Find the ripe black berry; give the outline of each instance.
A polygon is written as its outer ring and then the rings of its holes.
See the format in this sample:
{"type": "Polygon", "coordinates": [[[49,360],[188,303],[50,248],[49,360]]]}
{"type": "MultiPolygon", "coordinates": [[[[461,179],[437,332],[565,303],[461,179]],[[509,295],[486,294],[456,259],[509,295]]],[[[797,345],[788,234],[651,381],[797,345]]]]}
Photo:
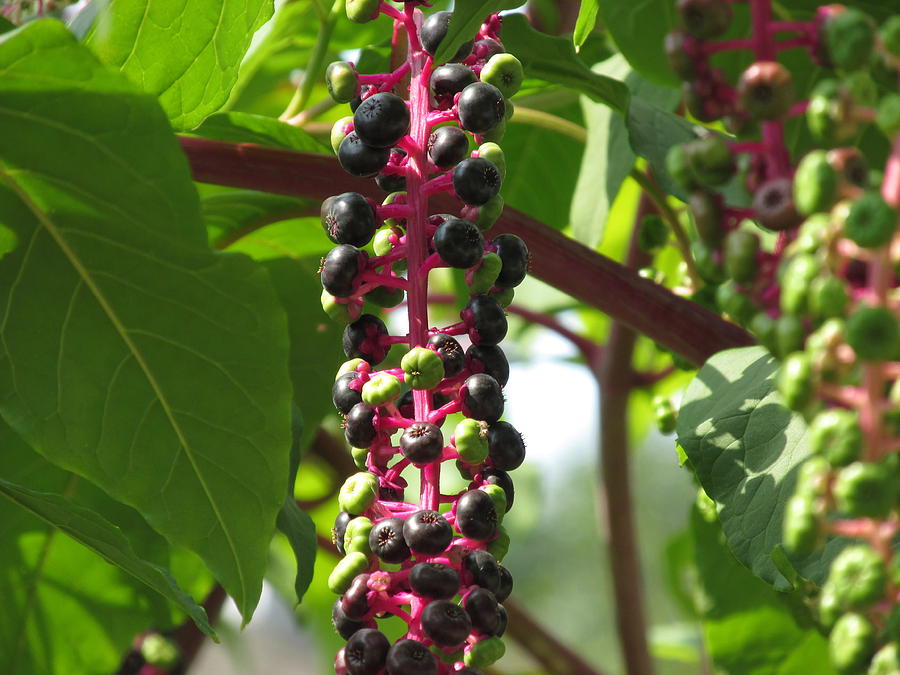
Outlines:
{"type": "Polygon", "coordinates": [[[388,148],[394,145],[408,132],[410,125],[410,114],[406,103],[400,97],[388,92],[380,92],[364,100],[354,113],[354,129],[361,141],[367,145],[378,148],[388,148]]]}
{"type": "Polygon", "coordinates": [[[505,633],[508,626],[508,614],[506,609],[502,605],[498,605],[498,623],[493,634],[497,637],[502,637],[505,633]]]}
{"type": "Polygon", "coordinates": [[[502,307],[493,297],[486,295],[477,295],[472,297],[466,307],[461,313],[461,317],[469,326],[468,334],[473,343],[479,345],[497,345],[505,336],[508,328],[506,316],[502,307]]]}
{"type": "Polygon", "coordinates": [[[435,166],[446,169],[456,165],[465,158],[469,150],[469,143],[467,134],[456,126],[445,126],[437,128],[430,136],[428,142],[428,157],[435,166]]]}
{"type": "Polygon", "coordinates": [[[460,95],[457,104],[460,122],[462,128],[473,133],[480,134],[486,133],[498,125],[504,118],[506,110],[506,104],[503,95],[498,88],[485,82],[475,82],[465,87],[460,95]]]}
{"type": "Polygon", "coordinates": [[[420,642],[409,639],[403,639],[394,644],[388,653],[386,662],[388,675],[437,675],[439,671],[436,657],[420,642]]]}
{"type": "Polygon", "coordinates": [[[381,344],[380,337],[388,334],[387,329],[383,321],[374,315],[364,314],[358,319],[345,327],[342,338],[343,349],[348,359],[362,358],[374,366],[383,361],[387,354],[389,346],[381,344]]]}
{"type": "Polygon", "coordinates": [[[466,365],[472,373],[486,373],[495,379],[502,388],[508,381],[510,369],[508,361],[503,352],[498,346],[478,345],[472,345],[466,350],[465,359],[466,365]]]}
{"type": "Polygon", "coordinates": [[[439,512],[431,510],[421,510],[410,515],[406,520],[403,527],[403,536],[406,543],[413,552],[419,554],[433,555],[443,552],[449,544],[453,537],[453,531],[449,523],[439,512]]]}
{"type": "Polygon", "coordinates": [[[421,562],[412,567],[408,579],[411,589],[418,595],[438,599],[448,599],[452,597],[459,591],[460,581],[457,572],[451,567],[445,564],[429,562],[421,562]]]}
{"type": "Polygon", "coordinates": [[[342,244],[330,250],[323,260],[320,275],[322,285],[327,292],[336,297],[348,297],[358,288],[357,277],[364,266],[368,254],[349,244],[342,244]]]}
{"type": "Polygon", "coordinates": [[[488,437],[489,455],[495,467],[501,470],[510,471],[519,467],[525,459],[525,445],[521,435],[512,425],[504,421],[500,421],[491,425],[488,431],[488,437]]]}
{"type": "Polygon", "coordinates": [[[477,81],[475,73],[469,67],[459,64],[445,64],[435,69],[432,73],[430,80],[431,91],[438,101],[452,99],[456,93],[460,92],[467,86],[477,81]]]}
{"type": "Polygon", "coordinates": [[[329,198],[324,201],[321,208],[321,221],[327,235],[335,244],[348,244],[358,247],[366,245],[374,235],[377,225],[375,211],[369,201],[359,193],[347,192],[329,198]]]}
{"type": "Polygon", "coordinates": [[[468,538],[481,541],[488,540],[495,534],[498,523],[498,518],[493,501],[485,492],[478,490],[469,490],[460,497],[457,503],[456,518],[456,525],[461,534],[468,538]]]}
{"type": "Polygon", "coordinates": [[[451,647],[458,645],[463,642],[472,630],[471,620],[465,610],[454,603],[447,600],[435,600],[427,605],[421,615],[421,625],[426,635],[439,645],[451,647]]]}
{"type": "Polygon", "coordinates": [[[465,569],[472,575],[474,585],[484,588],[493,592],[498,591],[500,586],[500,567],[493,555],[486,551],[480,550],[473,550],[464,560],[465,569]]]}
{"type": "Polygon", "coordinates": [[[332,400],[335,406],[340,413],[346,415],[358,403],[362,402],[361,392],[350,387],[350,383],[358,379],[358,375],[355,371],[343,374],[335,381],[332,390],[332,400]]]}
{"type": "Polygon", "coordinates": [[[388,563],[398,563],[402,562],[410,557],[410,551],[403,537],[403,528],[404,522],[402,518],[387,518],[376,523],[370,532],[369,541],[370,548],[379,558],[388,563]]]}
{"type": "Polygon", "coordinates": [[[376,675],[385,665],[387,655],[390,645],[388,638],[382,633],[375,629],[364,628],[358,631],[351,636],[345,648],[345,660],[349,675],[376,675]]]}
{"type": "Polygon", "coordinates": [[[502,53],[506,52],[504,46],[499,42],[490,38],[485,38],[474,43],[473,51],[477,54],[479,59],[482,59],[486,61],[496,54],[502,53]]]}
{"type": "MultiPolygon", "coordinates": [[[[423,47],[429,54],[434,55],[447,33],[452,13],[448,11],[440,11],[429,16],[423,23],[418,34],[423,47]]],[[[459,47],[453,57],[448,61],[462,61],[472,52],[474,41],[470,40],[459,47]]]]}
{"type": "Polygon", "coordinates": [[[803,219],[795,209],[793,197],[793,184],[791,178],[778,178],[765,182],[755,193],[752,204],[756,214],[756,219],[762,227],[772,230],[787,230],[799,226],[803,219]]]}
{"type": "MultiPolygon", "coordinates": [[[[406,189],[406,178],[404,174],[379,172],[375,178],[376,184],[383,190],[389,193],[404,192],[406,189]]],[[[406,151],[398,147],[394,147],[391,152],[388,164],[399,166],[403,158],[407,155],[406,151]]]]}
{"type": "Polygon", "coordinates": [[[367,596],[369,589],[367,584],[370,576],[367,572],[356,576],[348,589],[340,599],[341,604],[340,607],[345,616],[351,620],[358,621],[363,621],[364,615],[368,613],[370,608],[367,596]]]}
{"type": "Polygon", "coordinates": [[[469,158],[461,161],[453,171],[452,177],[454,190],[459,198],[467,204],[474,206],[482,206],[499,193],[502,181],[500,173],[496,166],[488,160],[483,158],[469,158]]]}
{"type": "Polygon", "coordinates": [[[433,242],[435,250],[447,265],[460,269],[467,269],[473,266],[481,259],[484,249],[484,241],[479,229],[474,223],[458,218],[451,217],[444,221],[435,232],[433,242]]]}
{"type": "Polygon", "coordinates": [[[334,601],[332,612],[332,623],[335,630],[343,639],[348,640],[357,632],[363,629],[373,628],[375,624],[373,620],[354,621],[348,618],[343,612],[341,608],[341,599],[339,598],[334,601]]]}
{"type": "Polygon", "coordinates": [[[360,177],[369,177],[374,175],[384,167],[390,156],[390,147],[378,148],[365,144],[354,130],[345,136],[338,149],[338,159],[343,169],[352,175],[360,177]]]}
{"type": "Polygon", "coordinates": [[[416,422],[404,430],[399,443],[402,454],[417,466],[423,466],[437,460],[441,455],[444,443],[442,433],[439,427],[429,422],[416,422]]]}
{"type": "Polygon", "coordinates": [[[511,574],[508,569],[502,566],[499,566],[500,579],[498,588],[495,592],[495,596],[499,602],[503,602],[511,593],[513,588],[513,579],[511,574]]]}
{"type": "Polygon", "coordinates": [[[348,524],[355,516],[346,511],[341,511],[335,519],[334,526],[332,530],[332,540],[341,555],[345,555],[344,542],[344,536],[348,524]]]}
{"type": "Polygon", "coordinates": [[[467,378],[460,390],[460,395],[462,402],[462,412],[466,417],[490,423],[494,423],[498,421],[504,410],[504,401],[502,391],[497,381],[492,377],[483,373],[476,373],[467,378]]]}
{"type": "Polygon", "coordinates": [[[364,403],[357,403],[350,411],[347,416],[345,423],[345,438],[352,447],[361,448],[367,447],[374,439],[377,433],[374,423],[374,419],[376,412],[375,408],[364,403]]]}
{"type": "Polygon", "coordinates": [[[498,602],[492,592],[483,588],[477,588],[466,595],[463,599],[463,607],[470,617],[473,627],[482,633],[493,634],[498,627],[499,619],[498,602]]]}
{"type": "Polygon", "coordinates": [[[442,360],[444,368],[445,377],[452,377],[460,373],[466,364],[466,357],[459,342],[451,336],[442,333],[438,333],[431,336],[427,341],[426,346],[436,351],[442,360]]]}
{"type": "Polygon", "coordinates": [[[505,288],[518,286],[524,279],[527,273],[529,256],[527,247],[522,239],[512,234],[501,234],[493,240],[497,255],[501,258],[502,267],[495,285],[505,288]]]}
{"type": "Polygon", "coordinates": [[[482,479],[489,484],[497,485],[503,489],[506,495],[506,512],[509,512],[513,505],[515,494],[514,484],[508,472],[493,467],[482,469],[482,479]]]}

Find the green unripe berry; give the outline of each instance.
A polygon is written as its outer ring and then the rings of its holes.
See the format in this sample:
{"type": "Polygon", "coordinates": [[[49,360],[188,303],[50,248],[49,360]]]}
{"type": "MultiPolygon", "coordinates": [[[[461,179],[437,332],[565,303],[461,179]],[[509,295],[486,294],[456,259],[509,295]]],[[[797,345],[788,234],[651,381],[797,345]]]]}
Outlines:
{"type": "Polygon", "coordinates": [[[741,325],[748,323],[753,317],[757,311],[751,300],[731,281],[726,281],[717,288],[716,293],[716,300],[718,305],[732,320],[741,325]]]}
{"type": "Polygon", "coordinates": [[[775,120],[786,114],[794,102],[795,92],[791,74],[783,65],[776,61],[756,61],[742,73],[737,86],[737,92],[742,110],[754,119],[767,120],[775,120]]]}
{"type": "Polygon", "coordinates": [[[798,165],[793,184],[795,208],[803,215],[828,211],[837,200],[838,194],[838,174],[827,160],[827,153],[823,150],[816,150],[806,155],[798,165]]]}
{"type": "Polygon", "coordinates": [[[502,213],[505,205],[503,198],[499,193],[485,204],[481,206],[477,209],[477,215],[473,222],[483,231],[491,227],[495,223],[502,213]]]}
{"type": "Polygon", "coordinates": [[[686,148],[686,144],[672,145],[667,152],[665,160],[666,169],[675,183],[687,192],[692,191],[700,187],[699,183],[690,166],[688,159],[688,152],[686,148]]]}
{"type": "Polygon", "coordinates": [[[889,137],[892,137],[900,133],[900,95],[891,92],[882,98],[878,105],[876,113],[876,123],[883,133],[889,137]]]}
{"type": "Polygon", "coordinates": [[[496,637],[483,639],[473,644],[465,655],[464,660],[465,665],[472,668],[481,669],[487,668],[503,657],[505,653],[505,646],[502,640],[496,637]]]}
{"type": "Polygon", "coordinates": [[[759,238],[757,234],[746,230],[735,230],[726,237],[724,251],[724,262],[726,271],[736,282],[745,283],[752,281],[755,277],[757,272],[757,256],[759,249],[759,238]]]}
{"type": "Polygon", "coordinates": [[[877,190],[868,190],[858,199],[852,203],[844,224],[845,235],[863,248],[874,248],[882,246],[890,242],[896,231],[898,219],[898,214],[883,199],[877,190]]]}
{"type": "Polygon", "coordinates": [[[325,79],[327,89],[332,99],[338,103],[348,103],[359,93],[359,83],[357,74],[355,68],[349,63],[342,61],[331,62],[326,70],[325,79]]]}
{"type": "Polygon", "coordinates": [[[852,613],[844,615],[837,620],[829,638],[829,653],[832,665],[843,675],[850,675],[859,671],[867,664],[875,648],[876,631],[870,622],[864,617],[858,614],[852,613]]]}
{"type": "Polygon", "coordinates": [[[830,145],[839,145],[851,141],[859,132],[862,125],[859,119],[853,115],[852,102],[845,96],[836,80],[829,79],[818,83],[812,92],[806,112],[806,118],[807,124],[814,137],[820,142],[830,145]]]}
{"type": "Polygon", "coordinates": [[[387,308],[395,307],[405,299],[405,294],[404,289],[387,286],[379,286],[367,292],[364,299],[380,307],[387,308]]]}
{"type": "MultiPolygon", "coordinates": [[[[399,191],[388,194],[381,204],[388,205],[395,203],[406,203],[407,195],[406,191],[399,191]]],[[[405,218],[395,218],[391,217],[384,220],[384,225],[388,228],[395,229],[402,233],[406,228],[407,223],[405,218]]],[[[398,271],[398,263],[394,263],[394,270],[398,271]]],[[[403,270],[406,270],[406,263],[403,259],[403,270]]]]}
{"type": "Polygon", "coordinates": [[[345,10],[348,18],[355,23],[366,23],[377,17],[380,4],[380,0],[346,0],[345,10]]]}
{"type": "Polygon", "coordinates": [[[822,457],[814,455],[808,457],[800,466],[794,491],[794,495],[801,496],[813,500],[823,497],[827,494],[829,478],[831,471],[829,463],[822,457]]]}
{"type": "Polygon", "coordinates": [[[354,117],[350,116],[348,117],[344,117],[336,121],[332,127],[330,134],[330,140],[331,146],[335,154],[337,154],[341,143],[348,134],[347,128],[351,125],[354,117]]]}
{"type": "Polygon", "coordinates": [[[373,240],[373,247],[375,255],[380,257],[389,254],[393,249],[393,244],[390,240],[391,235],[394,234],[392,229],[388,228],[381,228],[375,234],[373,240]]]}
{"type": "Polygon", "coordinates": [[[504,110],[504,121],[508,121],[513,117],[515,110],[515,104],[509,98],[505,98],[504,101],[505,105],[504,110]]]}
{"type": "Polygon", "coordinates": [[[424,390],[433,388],[444,378],[444,369],[442,360],[436,352],[424,347],[415,347],[405,354],[401,361],[401,367],[405,374],[405,380],[413,390],[424,390]]]}
{"type": "Polygon", "coordinates": [[[814,278],[810,285],[808,301],[810,311],[818,319],[838,318],[843,315],[849,303],[849,297],[844,283],[836,277],[830,276],[822,276],[814,278]]]}
{"type": "Polygon", "coordinates": [[[368,449],[351,447],[350,450],[352,458],[356,467],[361,471],[367,471],[367,466],[366,462],[368,454],[368,449]]]}
{"type": "Polygon", "coordinates": [[[363,303],[352,302],[348,303],[340,302],[332,295],[323,289],[320,297],[321,305],[326,314],[335,322],[345,324],[350,323],[358,319],[362,312],[363,303]]]}
{"type": "MultiPolygon", "coordinates": [[[[510,538],[504,527],[502,525],[497,528],[497,536],[487,545],[487,550],[498,562],[502,562],[508,552],[510,544],[510,538]]],[[[498,511],[498,517],[500,514],[498,511]]]]}
{"type": "Polygon", "coordinates": [[[638,246],[645,252],[652,253],[665,245],[669,236],[669,228],[658,214],[651,214],[643,217],[638,234],[638,246]]]}
{"type": "Polygon", "coordinates": [[[524,72],[521,62],[514,55],[507,53],[500,53],[492,56],[485,64],[480,74],[481,81],[495,86],[507,99],[518,92],[524,78],[524,72]]]}
{"type": "Polygon", "coordinates": [[[497,291],[492,291],[489,295],[495,299],[504,308],[509,306],[512,302],[514,298],[514,288],[510,287],[511,288],[504,288],[497,291]]]}
{"type": "Polygon", "coordinates": [[[822,272],[822,266],[812,254],[799,254],[790,259],[781,276],[781,292],[780,301],[782,312],[791,315],[800,315],[806,312],[810,282],[822,272]]]}
{"type": "Polygon", "coordinates": [[[363,385],[361,393],[363,402],[373,406],[379,406],[391,401],[395,400],[402,394],[402,388],[400,380],[395,376],[389,373],[382,372],[375,375],[363,385]]]}
{"type": "Polygon", "coordinates": [[[775,325],[775,337],[776,355],[781,357],[803,349],[804,335],[804,330],[802,322],[796,316],[786,315],[778,318],[775,325]]]}
{"type": "Polygon", "coordinates": [[[895,478],[891,471],[883,465],[866,462],[854,462],[838,472],[834,485],[833,492],[838,510],[851,518],[861,517],[882,518],[886,517],[894,505],[897,497],[897,487],[895,478]]]}
{"type": "Polygon", "coordinates": [[[506,161],[504,152],[497,143],[487,142],[478,146],[477,151],[480,158],[486,159],[494,164],[497,168],[501,177],[501,181],[506,177],[506,161]]]}
{"type": "Polygon", "coordinates": [[[863,106],[874,106],[878,99],[878,89],[877,85],[869,73],[864,71],[855,71],[841,78],[840,84],[854,105],[863,106]]]}
{"type": "Polygon", "coordinates": [[[777,324],[776,320],[765,312],[758,312],[751,320],[748,327],[751,333],[756,337],[760,344],[767,348],[772,353],[777,352],[777,345],[776,334],[777,324]]]}
{"type": "Polygon", "coordinates": [[[872,21],[866,14],[852,8],[847,8],[839,13],[831,16],[823,24],[823,42],[826,47],[829,59],[834,66],[843,70],[854,70],[865,66],[869,61],[874,44],[874,29],[872,21]]]}
{"type": "Polygon", "coordinates": [[[813,393],[813,375],[808,355],[802,352],[794,352],[785,358],[781,366],[778,379],[778,387],[786,406],[792,410],[802,410],[810,403],[813,393]]]}
{"type": "Polygon", "coordinates": [[[378,493],[378,480],[375,475],[367,472],[359,472],[347,478],[340,489],[338,498],[340,510],[356,515],[361,514],[375,503],[378,493]]]}
{"type": "Polygon", "coordinates": [[[808,555],[814,552],[820,543],[821,539],[818,515],[812,498],[806,496],[794,495],[788,501],[785,508],[784,522],[782,535],[785,547],[789,551],[798,555],[808,555]]]}
{"type": "Polygon", "coordinates": [[[714,285],[722,283],[726,278],[724,268],[716,261],[713,249],[702,241],[698,240],[692,243],[691,250],[697,271],[702,280],[709,284],[714,285]]]}
{"type": "Polygon", "coordinates": [[[369,536],[374,524],[369,518],[363,517],[358,517],[351,520],[348,524],[345,533],[343,543],[346,554],[354,552],[358,552],[368,556],[372,553],[369,544],[369,536]]]}
{"type": "Polygon", "coordinates": [[[857,459],[862,448],[863,438],[856,413],[841,408],[834,408],[819,413],[813,420],[809,427],[809,441],[811,450],[825,457],[832,466],[840,467],[848,465],[857,459]]]}
{"type": "Polygon", "coordinates": [[[736,167],[733,155],[727,142],[717,134],[711,133],[686,144],[685,149],[687,153],[688,164],[695,177],[701,184],[714,186],[723,185],[734,175],[736,167]]]}
{"type": "Polygon", "coordinates": [[[696,226],[697,231],[702,241],[715,246],[722,239],[724,232],[721,226],[722,216],[721,202],[718,196],[710,192],[701,190],[691,193],[688,204],[696,226]]]}
{"type": "Polygon", "coordinates": [[[831,217],[827,214],[814,214],[806,219],[798,230],[798,235],[796,240],[790,244],[789,253],[794,255],[802,253],[813,254],[822,248],[827,237],[831,222],[831,217]]]}
{"type": "Polygon", "coordinates": [[[884,562],[880,554],[866,544],[847,546],[832,562],[826,585],[830,587],[840,605],[847,609],[866,609],[884,596],[887,578],[884,562]]]}
{"type": "Polygon", "coordinates": [[[875,655],[870,664],[866,675],[900,675],[900,651],[896,642],[890,642],[881,648],[875,655]]]}
{"type": "Polygon", "coordinates": [[[140,647],[140,653],[148,664],[155,667],[168,670],[176,667],[181,658],[180,651],[178,645],[168,638],[163,635],[154,632],[146,635],[141,642],[140,647]]]}
{"type": "Polygon", "coordinates": [[[494,505],[498,518],[498,522],[502,522],[503,517],[507,511],[507,499],[505,490],[498,485],[492,484],[488,484],[478,488],[483,492],[484,492],[490,496],[494,505]]]}
{"type": "Polygon", "coordinates": [[[670,434],[674,432],[677,424],[677,413],[669,398],[657,396],[653,400],[652,404],[654,409],[654,414],[657,426],[659,430],[662,434],[670,434]]]}
{"type": "Polygon", "coordinates": [[[461,459],[468,464],[475,466],[480,465],[488,457],[488,443],[487,439],[488,427],[487,423],[472,419],[466,418],[456,425],[453,436],[453,442],[461,459]]]}
{"type": "Polygon", "coordinates": [[[483,255],[480,265],[474,271],[471,277],[471,282],[467,282],[471,294],[481,294],[486,293],[494,286],[502,268],[502,259],[495,253],[490,252],[483,255]]]}
{"type": "Polygon", "coordinates": [[[329,576],[327,582],[328,588],[334,593],[340,595],[347,591],[357,575],[365,572],[369,566],[369,559],[363,553],[357,552],[353,552],[344,557],[335,567],[329,576]]]}
{"type": "Polygon", "coordinates": [[[342,363],[335,376],[335,380],[339,379],[343,375],[350,372],[357,372],[358,366],[366,362],[360,358],[355,358],[342,363]]]}
{"type": "Polygon", "coordinates": [[[880,30],[880,36],[883,47],[892,56],[900,58],[900,15],[894,15],[883,24],[880,30]]]}
{"type": "Polygon", "coordinates": [[[883,307],[861,307],[849,317],[846,327],[846,341],[854,350],[859,358],[866,361],[894,360],[900,351],[900,330],[897,319],[891,311],[883,307]]]}

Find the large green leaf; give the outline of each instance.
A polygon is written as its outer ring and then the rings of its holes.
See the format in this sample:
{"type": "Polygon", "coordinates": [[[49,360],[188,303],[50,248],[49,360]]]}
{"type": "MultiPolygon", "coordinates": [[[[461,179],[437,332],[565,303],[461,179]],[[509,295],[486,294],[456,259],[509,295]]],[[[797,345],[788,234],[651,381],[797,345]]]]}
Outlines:
{"type": "Polygon", "coordinates": [[[273,14],[273,0],[129,0],[115,0],[101,11],[87,41],[103,62],[119,69],[143,90],[158,96],[174,127],[181,129],[191,129],[222,107],[237,79],[239,67],[254,34],[273,14]]]}
{"type": "Polygon", "coordinates": [[[201,202],[203,219],[206,226],[210,245],[215,248],[224,248],[230,243],[269,224],[285,220],[317,214],[321,204],[312,200],[291,197],[248,190],[228,190],[204,197],[201,202]]]}
{"type": "Polygon", "coordinates": [[[134,507],[162,534],[200,554],[248,619],[258,601],[268,545],[284,495],[288,475],[290,384],[287,377],[287,333],[284,315],[265,272],[245,256],[213,254],[208,250],[197,197],[183,156],[156,102],[104,67],[57,21],[39,21],[0,38],[0,119],[6,140],[0,147],[0,220],[13,231],[19,246],[0,261],[2,359],[0,363],[0,413],[30,445],[59,466],[88,477],[115,498],[134,507]]]}
{"type": "Polygon", "coordinates": [[[250,143],[266,146],[319,154],[332,154],[331,149],[303,130],[271,117],[240,112],[217,113],[206,119],[198,128],[192,131],[191,135],[217,140],[239,143],[250,143]]]}
{"type": "MultiPolygon", "coordinates": [[[[686,453],[704,490],[716,504],[725,536],[735,557],[764,580],[778,588],[786,588],[788,584],[772,561],[772,553],[781,542],[785,503],[792,493],[798,467],[810,453],[803,418],[783,406],[775,384],[778,362],[761,346],[723,351],[715,355],[703,366],[685,392],[678,418],[677,439],[686,453]]],[[[833,538],[822,552],[793,560],[801,575],[818,583],[824,582],[830,560],[844,543],[833,538]]]]}
{"type": "Polygon", "coordinates": [[[628,100],[628,91],[624,84],[611,78],[593,72],[575,53],[572,41],[568,38],[548,35],[538,32],[530,26],[525,16],[517,13],[504,16],[502,36],[505,47],[521,61],[527,75],[572,88],[585,94],[593,100],[607,105],[620,112],[626,111],[628,100]]]}
{"type": "Polygon", "coordinates": [[[653,82],[674,87],[680,83],[669,66],[663,48],[663,38],[677,23],[674,0],[602,0],[599,5],[600,22],[613,38],[617,46],[633,68],[653,82]]]}
{"type": "Polygon", "coordinates": [[[451,58],[459,47],[474,36],[485,19],[490,15],[502,10],[515,8],[523,4],[518,0],[456,0],[454,4],[453,15],[446,34],[434,56],[435,63],[442,63],[451,58]]]}

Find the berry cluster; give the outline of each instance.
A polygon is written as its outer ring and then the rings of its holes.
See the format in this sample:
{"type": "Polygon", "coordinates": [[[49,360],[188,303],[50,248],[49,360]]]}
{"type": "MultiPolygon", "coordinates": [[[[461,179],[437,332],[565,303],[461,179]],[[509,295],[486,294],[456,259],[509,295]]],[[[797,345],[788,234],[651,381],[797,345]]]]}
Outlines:
{"type": "Polygon", "coordinates": [[[486,241],[482,232],[494,223],[504,205],[499,193],[506,166],[498,141],[512,107],[507,98],[517,91],[523,76],[520,62],[503,51],[496,14],[484,22],[475,39],[461,45],[449,64],[435,65],[433,56],[447,33],[451,13],[438,11],[425,18],[411,1],[401,10],[373,0],[347,1],[348,18],[361,23],[382,13],[394,18],[395,32],[406,31],[409,46],[405,62],[389,74],[363,75],[347,62],[333,62],[325,73],[328,89],[336,101],[349,103],[354,115],[335,124],[331,138],[341,166],[354,176],[372,177],[388,195],[380,205],[355,192],[331,196],[322,204],[322,225],[335,246],[322,261],[323,306],[331,316],[346,323],[342,344],[348,360],[339,370],[332,391],[333,403],[344,418],[345,436],[359,470],[341,487],[333,541],[343,557],[328,579],[330,589],[341,596],[332,608],[335,628],[348,642],[335,659],[336,673],[406,675],[479,672],[502,656],[507,617],[501,603],[512,591],[512,576],[500,563],[510,542],[500,522],[513,503],[514,487],[508,473],[524,461],[525,445],[515,427],[501,420],[510,365],[498,345],[508,331],[504,308],[527,273],[528,249],[519,237],[504,234],[486,241]],[[428,272],[441,266],[463,270],[471,296],[457,323],[443,328],[429,327],[427,308],[428,272]],[[409,333],[393,336],[380,318],[364,311],[366,304],[394,308],[406,299],[409,333]],[[455,495],[440,492],[441,464],[452,460],[469,486],[455,495]],[[458,214],[428,214],[428,196],[442,191],[456,196],[462,203],[458,214]],[[407,623],[406,635],[392,644],[375,622],[391,615],[407,623]],[[420,471],[419,501],[405,501],[405,471],[410,465],[420,471]],[[395,343],[409,346],[397,367],[377,369],[395,343]],[[456,412],[464,415],[446,438],[445,420],[456,412]],[[398,95],[408,77],[408,99],[398,95]],[[471,345],[466,349],[456,337],[465,336],[471,345]]]}
{"type": "Polygon", "coordinates": [[[900,74],[900,15],[879,27],[862,11],[837,5],[821,6],[811,22],[773,21],[770,0],[748,0],[753,35],[748,40],[712,40],[728,30],[736,4],[727,0],[678,0],[683,27],[669,35],[665,44],[673,68],[685,82],[686,108],[701,121],[724,119],[735,140],[712,132],[669,151],[666,169],[687,193],[698,239],[692,249],[697,270],[709,289],[707,302],[746,327],[782,361],[778,386],[786,405],[807,418],[813,457],[803,465],[793,497],[786,503],[785,544],[795,554],[808,554],[821,547],[829,534],[858,539],[837,556],[822,591],[809,597],[823,628],[831,632],[830,646],[833,663],[840,672],[897,672],[900,631],[900,557],[893,554],[900,504],[900,280],[900,95],[875,83],[882,73],[894,90],[900,74]],[[790,72],[777,60],[780,51],[805,48],[812,59],[832,72],[816,84],[808,100],[798,100],[790,72]],[[854,143],[871,124],[886,137],[890,153],[883,171],[874,169],[854,143]],[[730,50],[749,50],[755,57],[733,88],[713,64],[716,54],[730,50]],[[804,125],[818,146],[795,164],[785,142],[785,125],[804,125]],[[716,190],[737,176],[753,195],[750,207],[729,206],[716,190]],[[767,251],[757,227],[777,233],[767,251]]]}

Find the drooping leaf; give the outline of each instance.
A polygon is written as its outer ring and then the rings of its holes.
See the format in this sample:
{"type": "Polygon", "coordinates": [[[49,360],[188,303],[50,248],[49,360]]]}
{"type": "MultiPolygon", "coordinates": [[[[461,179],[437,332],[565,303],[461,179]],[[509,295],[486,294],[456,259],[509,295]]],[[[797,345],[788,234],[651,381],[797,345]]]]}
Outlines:
{"type": "Polygon", "coordinates": [[[230,190],[204,197],[201,201],[202,214],[211,247],[220,249],[267,224],[285,220],[313,215],[319,211],[320,205],[315,201],[249,190],[230,190]]]}
{"type": "Polygon", "coordinates": [[[244,256],[213,254],[208,250],[197,197],[183,156],[159,106],[117,74],[108,70],[59,23],[46,19],[0,37],[0,119],[6,140],[0,147],[0,218],[16,235],[19,246],[0,261],[2,361],[0,365],[0,414],[32,447],[59,466],[89,478],[116,499],[136,508],[158,532],[200,554],[248,619],[258,601],[269,541],[283,500],[288,470],[290,385],[287,378],[287,333],[283,313],[265,272],[244,256]]]}
{"type": "MultiPolygon", "coordinates": [[[[810,453],[803,418],[783,405],[775,384],[778,362],[762,347],[750,347],[721,352],[712,357],[700,370],[685,392],[678,418],[677,435],[704,490],[716,504],[725,537],[735,557],[765,581],[781,589],[790,586],[772,561],[772,551],[781,544],[785,503],[792,494],[798,467],[810,453]]],[[[824,581],[830,560],[843,545],[842,539],[832,539],[822,552],[791,560],[801,575],[820,584],[824,581]]]]}
{"type": "Polygon", "coordinates": [[[632,67],[652,82],[663,85],[676,86],[681,84],[669,66],[663,48],[663,38],[677,23],[675,4],[672,0],[603,0],[599,6],[600,22],[610,34],[623,55],[632,67]]]}
{"type": "Polygon", "coordinates": [[[273,0],[129,0],[109,3],[100,13],[86,41],[105,64],[119,69],[143,90],[158,96],[175,129],[192,129],[225,103],[238,76],[239,67],[254,34],[273,14],[273,0]]]}
{"type": "Polygon", "coordinates": [[[214,114],[208,118],[197,128],[192,131],[190,135],[216,140],[238,143],[251,143],[264,146],[281,148],[303,152],[322,154],[332,154],[331,149],[303,130],[271,117],[239,112],[228,112],[214,114]]]}
{"type": "Polygon", "coordinates": [[[571,40],[565,37],[551,36],[538,32],[529,25],[526,17],[520,14],[511,14],[504,17],[502,37],[505,47],[521,61],[527,75],[572,88],[583,93],[595,101],[603,103],[620,112],[625,112],[628,101],[628,90],[622,83],[594,72],[576,56],[571,40]]]}
{"type": "Polygon", "coordinates": [[[573,42],[577,52],[588,38],[593,30],[596,24],[599,7],[599,0],[581,0],[578,14],[573,34],[573,42]]]}
{"type": "Polygon", "coordinates": [[[472,39],[485,19],[492,14],[507,9],[513,9],[523,4],[518,0],[457,0],[454,4],[453,15],[446,34],[434,56],[434,63],[443,63],[453,56],[458,48],[464,43],[472,39]]]}

